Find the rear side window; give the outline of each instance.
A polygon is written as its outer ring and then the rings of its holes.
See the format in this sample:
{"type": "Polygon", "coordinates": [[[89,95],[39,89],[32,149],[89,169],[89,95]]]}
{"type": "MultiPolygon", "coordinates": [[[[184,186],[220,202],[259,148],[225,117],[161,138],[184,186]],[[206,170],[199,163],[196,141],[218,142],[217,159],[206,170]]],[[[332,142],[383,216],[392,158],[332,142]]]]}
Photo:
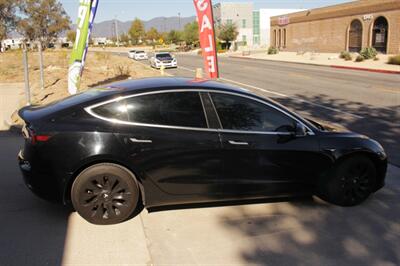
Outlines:
{"type": "Polygon", "coordinates": [[[229,94],[213,93],[211,95],[216,109],[224,129],[247,131],[272,132],[286,132],[294,128],[295,122],[291,118],[279,111],[262,103],[246,98],[229,94]]]}
{"type": "Polygon", "coordinates": [[[171,92],[169,93],[160,93],[128,98],[127,99],[103,105],[94,109],[93,112],[105,118],[121,120],[128,122],[148,124],[187,127],[207,128],[206,120],[201,102],[200,97],[198,92],[171,92]]]}

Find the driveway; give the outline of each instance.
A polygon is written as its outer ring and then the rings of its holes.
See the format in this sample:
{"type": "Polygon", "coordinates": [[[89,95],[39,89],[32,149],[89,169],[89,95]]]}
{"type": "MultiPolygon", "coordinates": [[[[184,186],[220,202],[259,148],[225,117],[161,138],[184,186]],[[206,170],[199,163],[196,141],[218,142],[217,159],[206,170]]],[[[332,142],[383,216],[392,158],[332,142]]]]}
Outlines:
{"type": "Polygon", "coordinates": [[[31,194],[24,185],[16,163],[16,155],[22,143],[21,136],[4,130],[0,135],[0,201],[0,261],[2,265],[109,265],[213,264],[308,265],[400,265],[400,169],[390,166],[386,187],[377,193],[361,206],[350,208],[336,207],[315,199],[309,199],[231,206],[217,206],[205,208],[190,208],[149,213],[145,210],[138,216],[123,224],[112,226],[95,226],[87,223],[76,214],[63,207],[42,201],[31,194]]]}

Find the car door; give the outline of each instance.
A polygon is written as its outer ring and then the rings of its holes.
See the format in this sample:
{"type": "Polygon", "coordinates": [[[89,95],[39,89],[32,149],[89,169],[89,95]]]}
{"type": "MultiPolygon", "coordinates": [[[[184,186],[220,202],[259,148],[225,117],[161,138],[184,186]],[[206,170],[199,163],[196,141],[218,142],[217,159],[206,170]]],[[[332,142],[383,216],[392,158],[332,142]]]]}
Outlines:
{"type": "Polygon", "coordinates": [[[259,99],[232,93],[214,92],[210,94],[222,126],[221,135],[224,163],[224,178],[227,182],[227,186],[234,197],[283,196],[289,194],[306,191],[315,176],[318,162],[324,160],[323,155],[319,154],[318,142],[311,130],[308,135],[294,136],[294,132],[299,121],[293,116],[266,103],[259,99]]]}
{"type": "Polygon", "coordinates": [[[195,91],[181,91],[166,91],[154,92],[118,100],[93,110],[100,116],[111,116],[116,118],[115,134],[129,154],[129,164],[146,184],[145,189],[157,188],[166,194],[162,195],[156,191],[150,191],[146,197],[148,199],[165,203],[179,203],[190,198],[201,201],[207,200],[210,194],[213,194],[213,187],[220,178],[222,173],[221,146],[218,131],[208,129],[208,122],[203,109],[199,93],[195,91]]]}

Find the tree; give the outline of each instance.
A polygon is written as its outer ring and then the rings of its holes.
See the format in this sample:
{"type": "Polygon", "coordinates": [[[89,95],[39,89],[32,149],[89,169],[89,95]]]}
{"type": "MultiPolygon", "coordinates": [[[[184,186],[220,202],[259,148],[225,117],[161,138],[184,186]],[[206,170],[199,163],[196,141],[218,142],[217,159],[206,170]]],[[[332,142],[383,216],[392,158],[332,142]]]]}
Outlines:
{"type": "Polygon", "coordinates": [[[47,47],[50,42],[57,38],[59,34],[70,28],[70,19],[63,8],[61,3],[56,0],[24,0],[22,6],[22,13],[25,17],[18,22],[18,31],[28,39],[34,41],[40,41],[44,47],[47,47]]]}
{"type": "Polygon", "coordinates": [[[123,35],[122,33],[119,37],[120,41],[123,45],[129,45],[130,39],[129,35],[125,33],[123,35]]]}
{"type": "Polygon", "coordinates": [[[18,8],[20,5],[20,1],[10,0],[0,0],[0,41],[1,41],[7,37],[8,33],[15,29],[16,26],[18,21],[17,12],[18,8]]]}
{"type": "Polygon", "coordinates": [[[67,33],[67,40],[73,43],[75,42],[76,36],[76,31],[74,30],[69,30],[67,33]]]}
{"type": "Polygon", "coordinates": [[[186,24],[184,28],[183,35],[183,39],[186,43],[188,45],[196,44],[199,40],[199,33],[198,24],[195,20],[194,22],[186,24]]]}
{"type": "Polygon", "coordinates": [[[168,43],[178,44],[182,39],[182,33],[180,31],[172,30],[168,33],[167,38],[168,43]]]}
{"type": "Polygon", "coordinates": [[[157,42],[160,37],[160,35],[156,28],[152,27],[149,31],[147,31],[146,35],[146,39],[152,43],[157,42]]]}
{"type": "Polygon", "coordinates": [[[145,31],[143,22],[139,19],[137,18],[133,21],[128,33],[132,40],[134,44],[137,44],[144,39],[145,35],[145,31]]]}
{"type": "Polygon", "coordinates": [[[236,24],[230,23],[225,23],[220,26],[218,30],[218,39],[219,39],[225,42],[225,48],[228,50],[232,41],[236,40],[237,37],[239,33],[238,32],[236,24]]]}

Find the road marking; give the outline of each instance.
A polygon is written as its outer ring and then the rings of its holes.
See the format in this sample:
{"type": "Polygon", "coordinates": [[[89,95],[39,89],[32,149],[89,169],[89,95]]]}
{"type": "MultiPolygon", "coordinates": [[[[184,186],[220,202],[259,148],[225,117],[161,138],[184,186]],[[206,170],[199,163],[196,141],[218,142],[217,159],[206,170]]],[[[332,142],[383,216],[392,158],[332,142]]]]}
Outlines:
{"type": "MultiPolygon", "coordinates": [[[[296,100],[302,102],[322,108],[332,111],[345,114],[359,119],[363,119],[364,117],[344,111],[333,108],[318,104],[296,97],[291,96],[273,91],[268,90],[251,85],[243,83],[229,79],[223,78],[220,77],[219,79],[224,81],[242,86],[250,88],[264,92],[269,94],[287,98],[291,98],[296,100]]],[[[185,67],[179,66],[180,69],[183,69],[191,72],[195,72],[196,71],[185,67]]]]}

